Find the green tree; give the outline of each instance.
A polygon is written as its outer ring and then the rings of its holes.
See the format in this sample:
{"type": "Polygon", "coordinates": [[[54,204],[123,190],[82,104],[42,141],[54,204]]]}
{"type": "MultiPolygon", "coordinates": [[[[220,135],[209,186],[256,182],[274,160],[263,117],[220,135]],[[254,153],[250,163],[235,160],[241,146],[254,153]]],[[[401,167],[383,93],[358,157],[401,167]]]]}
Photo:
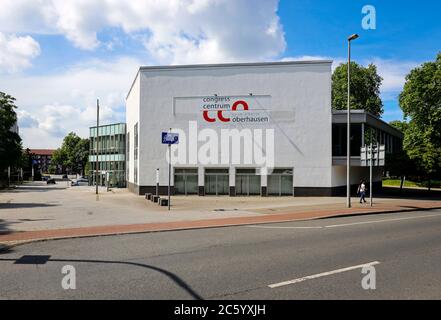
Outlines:
{"type": "Polygon", "coordinates": [[[400,106],[404,113],[405,118],[410,120],[406,132],[404,140],[404,148],[411,159],[415,160],[418,165],[425,171],[429,182],[428,186],[430,191],[430,182],[431,176],[441,169],[441,164],[441,63],[441,53],[439,53],[435,61],[425,63],[411,71],[406,77],[406,82],[402,91],[399,97],[400,106]]]}
{"type": "MultiPolygon", "coordinates": [[[[385,170],[389,172],[390,175],[400,177],[401,181],[400,186],[400,192],[402,192],[404,181],[406,177],[417,174],[418,170],[415,161],[410,158],[405,150],[389,154],[386,154],[385,170]]],[[[409,126],[407,122],[398,120],[389,122],[389,124],[399,130],[405,135],[409,126]]]]}
{"type": "Polygon", "coordinates": [[[17,108],[15,104],[15,98],[0,91],[0,174],[9,167],[18,167],[22,158],[22,142],[18,133],[13,130],[14,125],[17,123],[17,116],[15,110],[17,108]]]}
{"type": "MultiPolygon", "coordinates": [[[[383,79],[378,75],[376,66],[372,64],[365,68],[352,61],[351,63],[351,109],[362,109],[373,114],[378,117],[382,115],[383,111],[383,104],[380,95],[380,87],[383,79]]],[[[347,68],[347,64],[340,64],[335,70],[332,76],[332,105],[334,110],[347,110],[347,91],[348,87],[347,68]]]]}
{"type": "Polygon", "coordinates": [[[409,126],[408,122],[404,121],[396,120],[392,121],[390,121],[389,124],[393,127],[399,130],[404,134],[405,134],[409,126]]]}
{"type": "Polygon", "coordinates": [[[88,161],[89,151],[89,139],[83,139],[76,135],[75,133],[71,132],[63,139],[63,143],[61,147],[54,152],[52,159],[52,163],[63,167],[63,173],[65,170],[69,173],[80,173],[84,174],[84,169],[88,161]]]}

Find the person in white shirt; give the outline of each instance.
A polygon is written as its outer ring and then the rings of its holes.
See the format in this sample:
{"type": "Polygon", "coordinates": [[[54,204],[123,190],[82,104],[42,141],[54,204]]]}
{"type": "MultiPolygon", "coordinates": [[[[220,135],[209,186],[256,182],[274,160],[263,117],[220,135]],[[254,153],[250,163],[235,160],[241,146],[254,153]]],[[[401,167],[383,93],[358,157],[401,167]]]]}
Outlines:
{"type": "Polygon", "coordinates": [[[362,180],[358,187],[357,193],[360,195],[360,203],[366,203],[365,197],[366,193],[366,186],[365,181],[362,180]]]}

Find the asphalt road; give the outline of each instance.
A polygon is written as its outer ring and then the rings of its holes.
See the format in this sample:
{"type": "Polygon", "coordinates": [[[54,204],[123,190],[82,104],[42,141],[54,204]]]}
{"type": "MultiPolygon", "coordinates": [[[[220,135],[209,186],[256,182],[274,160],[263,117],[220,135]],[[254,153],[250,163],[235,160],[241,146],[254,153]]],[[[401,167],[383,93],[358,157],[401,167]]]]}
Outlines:
{"type": "Polygon", "coordinates": [[[441,210],[326,219],[310,221],[235,227],[61,240],[33,243],[12,248],[10,252],[0,253],[0,298],[5,299],[441,299],[441,210]],[[364,290],[361,284],[364,276],[360,264],[374,263],[376,278],[376,290],[364,290]],[[62,288],[62,267],[70,264],[75,268],[76,290],[66,290],[62,288]]]}

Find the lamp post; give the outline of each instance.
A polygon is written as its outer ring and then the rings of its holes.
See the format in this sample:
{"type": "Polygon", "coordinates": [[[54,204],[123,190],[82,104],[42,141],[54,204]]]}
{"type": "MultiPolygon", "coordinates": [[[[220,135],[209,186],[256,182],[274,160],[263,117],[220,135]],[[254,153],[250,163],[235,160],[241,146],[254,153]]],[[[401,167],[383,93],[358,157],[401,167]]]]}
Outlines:
{"type": "Polygon", "coordinates": [[[97,117],[96,122],[97,120],[96,133],[96,164],[95,162],[96,168],[95,175],[96,189],[96,193],[98,196],[98,189],[99,171],[99,164],[98,160],[99,154],[99,99],[97,99],[97,117]]]}
{"type": "Polygon", "coordinates": [[[350,86],[350,74],[351,52],[351,41],[356,39],[360,36],[357,34],[352,34],[348,39],[348,65],[347,69],[348,75],[348,80],[347,107],[347,207],[350,208],[351,206],[351,200],[350,195],[351,197],[350,189],[351,185],[350,184],[350,123],[350,86]]]}

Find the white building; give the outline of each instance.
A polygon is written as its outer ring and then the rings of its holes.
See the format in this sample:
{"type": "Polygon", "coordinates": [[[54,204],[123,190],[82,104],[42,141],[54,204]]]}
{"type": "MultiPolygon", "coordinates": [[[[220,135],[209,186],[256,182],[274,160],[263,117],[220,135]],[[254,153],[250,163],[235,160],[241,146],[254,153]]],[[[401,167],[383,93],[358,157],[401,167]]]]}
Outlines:
{"type": "MultiPolygon", "coordinates": [[[[161,133],[171,130],[180,134],[180,144],[172,147],[172,189],[176,194],[283,195],[334,195],[345,191],[346,177],[346,168],[341,158],[346,147],[341,135],[342,112],[331,112],[331,61],[302,61],[295,62],[253,63],[151,67],[141,67],[138,72],[127,96],[127,179],[129,189],[138,194],[155,193],[158,167],[160,194],[166,193],[168,182],[167,146],[161,142],[161,133]]],[[[399,148],[402,137],[401,133],[380,120],[368,114],[357,111],[354,116],[352,129],[354,133],[352,149],[352,183],[357,184],[361,178],[368,179],[368,171],[360,166],[359,152],[364,130],[369,126],[375,129],[380,142],[386,143],[390,151],[399,148]]],[[[381,179],[381,167],[375,170],[375,182],[381,179]]]]}

